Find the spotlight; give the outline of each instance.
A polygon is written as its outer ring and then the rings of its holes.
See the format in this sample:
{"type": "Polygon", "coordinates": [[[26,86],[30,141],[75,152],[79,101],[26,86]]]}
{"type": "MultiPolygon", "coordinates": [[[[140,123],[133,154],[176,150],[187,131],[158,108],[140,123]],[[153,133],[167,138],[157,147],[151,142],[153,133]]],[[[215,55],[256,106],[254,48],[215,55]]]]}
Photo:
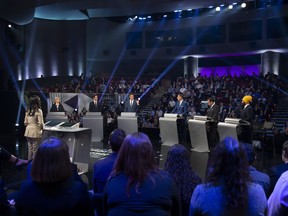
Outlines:
{"type": "Polygon", "coordinates": [[[10,28],[13,26],[10,24],[7,26],[10,28]]]}
{"type": "Polygon", "coordinates": [[[228,9],[229,7],[229,9],[233,9],[233,5],[229,5],[228,9]]]}
{"type": "Polygon", "coordinates": [[[246,7],[246,3],[242,3],[241,6],[243,8],[245,8],[246,7]]]}
{"type": "Polygon", "coordinates": [[[217,8],[216,6],[216,10],[217,12],[221,10],[222,9],[218,6],[217,8]]]}

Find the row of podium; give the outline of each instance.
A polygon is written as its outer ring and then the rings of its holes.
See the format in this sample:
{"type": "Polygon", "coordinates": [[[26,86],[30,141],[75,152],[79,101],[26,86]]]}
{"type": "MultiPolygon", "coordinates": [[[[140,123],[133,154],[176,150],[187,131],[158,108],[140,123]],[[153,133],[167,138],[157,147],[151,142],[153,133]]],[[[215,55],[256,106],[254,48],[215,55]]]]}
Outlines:
{"type": "MultiPolygon", "coordinates": [[[[84,128],[79,128],[79,124],[77,125],[63,126],[67,120],[65,113],[56,112],[54,113],[49,113],[46,118],[47,122],[45,126],[43,135],[44,137],[55,136],[65,139],[69,146],[71,161],[83,166],[83,170],[88,170],[90,147],[91,142],[99,142],[104,139],[103,122],[103,117],[100,112],[87,113],[83,118],[83,124],[84,128]],[[50,122],[64,122],[54,126],[49,125],[50,122]]],[[[188,120],[188,128],[192,147],[191,152],[192,164],[197,164],[194,169],[204,178],[209,150],[205,124],[207,120],[207,116],[194,116],[194,119],[188,120]]],[[[165,161],[167,152],[172,145],[179,143],[177,125],[177,114],[166,114],[159,119],[160,129],[160,135],[162,143],[161,152],[165,161]]],[[[138,131],[137,117],[134,113],[128,112],[124,112],[117,118],[118,127],[124,130],[127,135],[138,131]]],[[[234,137],[237,140],[237,135],[236,128],[239,122],[239,119],[226,118],[224,122],[218,123],[218,129],[221,140],[228,136],[234,137]]]]}

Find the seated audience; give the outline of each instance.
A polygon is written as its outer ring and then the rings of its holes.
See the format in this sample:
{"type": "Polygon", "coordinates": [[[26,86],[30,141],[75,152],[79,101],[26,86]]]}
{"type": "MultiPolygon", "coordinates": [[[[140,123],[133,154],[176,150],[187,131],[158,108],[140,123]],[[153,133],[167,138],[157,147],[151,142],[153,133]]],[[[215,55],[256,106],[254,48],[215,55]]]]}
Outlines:
{"type": "Polygon", "coordinates": [[[58,216],[63,215],[84,216],[93,216],[94,214],[91,204],[90,198],[86,186],[79,182],[74,180],[73,178],[70,159],[67,145],[64,141],[54,137],[52,137],[43,141],[38,150],[33,161],[31,173],[32,181],[27,181],[23,183],[16,199],[16,208],[18,215],[29,216],[33,215],[36,216],[58,216]]]}
{"type": "Polygon", "coordinates": [[[269,195],[270,185],[270,179],[268,175],[264,173],[257,170],[252,165],[255,160],[255,153],[254,149],[252,145],[248,143],[245,143],[244,146],[247,155],[249,166],[249,171],[252,182],[256,183],[261,185],[267,197],[269,195]]]}
{"type": "Polygon", "coordinates": [[[184,146],[179,144],[174,144],[176,145],[172,146],[168,152],[166,161],[164,167],[164,171],[168,172],[173,178],[177,186],[180,191],[181,202],[182,206],[182,216],[189,216],[189,207],[192,194],[194,190],[197,185],[203,183],[199,175],[195,173],[195,172],[192,168],[188,151],[184,146]]]}
{"type": "Polygon", "coordinates": [[[278,180],[272,193],[268,200],[268,212],[267,216],[281,216],[288,215],[288,171],[287,171],[283,173],[278,180]]]}
{"type": "Polygon", "coordinates": [[[113,169],[112,174],[108,181],[104,190],[104,209],[108,216],[118,216],[122,215],[129,216],[134,216],[138,215],[145,216],[177,216],[181,215],[181,207],[179,193],[177,188],[172,178],[166,173],[158,169],[156,164],[153,147],[147,135],[143,133],[138,132],[128,135],[125,139],[123,143],[113,169]]]}
{"type": "Polygon", "coordinates": [[[227,137],[216,146],[211,153],[208,160],[205,183],[197,186],[193,193],[190,204],[190,216],[197,215],[217,216],[224,215],[229,215],[238,216],[249,215],[254,216],[259,215],[265,215],[266,205],[266,197],[263,188],[259,185],[251,182],[249,177],[248,162],[246,154],[243,145],[231,137],[227,137]]]}
{"type": "Polygon", "coordinates": [[[282,147],[282,160],[284,163],[278,165],[273,167],[268,170],[268,174],[270,178],[270,194],[273,191],[274,187],[275,186],[277,181],[280,177],[285,171],[288,171],[288,141],[285,141],[282,147]]]}

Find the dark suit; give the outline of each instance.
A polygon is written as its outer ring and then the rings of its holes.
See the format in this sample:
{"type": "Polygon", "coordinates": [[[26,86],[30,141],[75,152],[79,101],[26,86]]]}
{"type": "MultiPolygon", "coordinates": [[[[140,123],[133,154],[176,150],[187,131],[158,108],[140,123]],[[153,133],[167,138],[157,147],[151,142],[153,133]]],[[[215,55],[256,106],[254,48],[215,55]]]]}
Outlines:
{"type": "Polygon", "coordinates": [[[219,119],[218,119],[220,108],[219,106],[214,103],[207,111],[207,120],[205,124],[206,128],[207,135],[209,148],[210,149],[215,147],[218,142],[219,144],[220,139],[218,129],[218,123],[219,119]]]}
{"type": "Polygon", "coordinates": [[[176,104],[173,110],[172,109],[172,113],[180,115],[184,118],[178,118],[177,121],[178,139],[180,144],[186,145],[186,119],[188,107],[188,103],[186,101],[182,100],[181,105],[179,101],[176,104]]]}
{"type": "Polygon", "coordinates": [[[125,105],[124,112],[137,112],[138,110],[138,106],[136,100],[134,100],[132,101],[132,105],[130,104],[130,100],[129,100],[127,101],[126,101],[125,105]]]}
{"type": "Polygon", "coordinates": [[[98,100],[97,102],[97,106],[94,101],[91,101],[89,105],[89,112],[102,112],[102,105],[98,100]]]}
{"type": "Polygon", "coordinates": [[[173,110],[172,109],[172,113],[178,114],[179,115],[183,115],[181,116],[185,117],[187,116],[188,104],[186,101],[182,100],[181,106],[179,101],[178,101],[175,106],[173,110]]]}
{"type": "Polygon", "coordinates": [[[270,193],[272,193],[275,186],[278,180],[282,174],[286,171],[288,171],[288,163],[283,163],[277,166],[275,166],[268,170],[267,174],[269,175],[270,179],[270,193]]]}
{"type": "Polygon", "coordinates": [[[252,106],[251,105],[247,105],[241,112],[240,119],[241,117],[241,119],[237,127],[237,130],[238,140],[247,143],[251,143],[252,145],[252,134],[253,126],[252,124],[254,116],[254,110],[252,106]]]}
{"type": "Polygon", "coordinates": [[[55,103],[53,103],[51,107],[50,112],[65,112],[63,105],[60,103],[58,107],[57,107],[55,103]]]}

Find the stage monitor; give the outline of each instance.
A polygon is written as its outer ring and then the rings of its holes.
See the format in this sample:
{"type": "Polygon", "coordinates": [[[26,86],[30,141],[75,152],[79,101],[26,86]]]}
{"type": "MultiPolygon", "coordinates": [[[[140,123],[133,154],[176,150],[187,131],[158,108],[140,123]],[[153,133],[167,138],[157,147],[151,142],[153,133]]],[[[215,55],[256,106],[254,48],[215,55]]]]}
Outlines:
{"type": "Polygon", "coordinates": [[[79,122],[75,123],[69,122],[65,122],[59,126],[62,127],[66,129],[73,128],[79,128],[80,123],[79,122]]]}
{"type": "Polygon", "coordinates": [[[136,116],[136,112],[122,112],[121,115],[121,117],[135,117],[136,116]]]}
{"type": "Polygon", "coordinates": [[[179,114],[171,113],[165,113],[164,116],[166,118],[177,118],[177,115],[179,114]]]}
{"type": "Polygon", "coordinates": [[[59,126],[64,123],[63,121],[51,120],[52,121],[47,121],[44,125],[44,127],[50,128],[51,127],[55,127],[59,126]]]}
{"type": "Polygon", "coordinates": [[[84,115],[89,116],[102,116],[102,113],[100,112],[86,112],[86,114],[84,115]]]}
{"type": "Polygon", "coordinates": [[[49,114],[48,115],[52,117],[53,116],[65,116],[66,115],[65,112],[49,112],[49,114]]]}
{"type": "Polygon", "coordinates": [[[205,120],[207,120],[207,116],[204,116],[196,115],[192,118],[195,120],[207,121],[205,120]]]}
{"type": "Polygon", "coordinates": [[[234,124],[238,124],[240,120],[241,119],[233,118],[225,118],[224,122],[225,120],[225,123],[234,124]]]}

